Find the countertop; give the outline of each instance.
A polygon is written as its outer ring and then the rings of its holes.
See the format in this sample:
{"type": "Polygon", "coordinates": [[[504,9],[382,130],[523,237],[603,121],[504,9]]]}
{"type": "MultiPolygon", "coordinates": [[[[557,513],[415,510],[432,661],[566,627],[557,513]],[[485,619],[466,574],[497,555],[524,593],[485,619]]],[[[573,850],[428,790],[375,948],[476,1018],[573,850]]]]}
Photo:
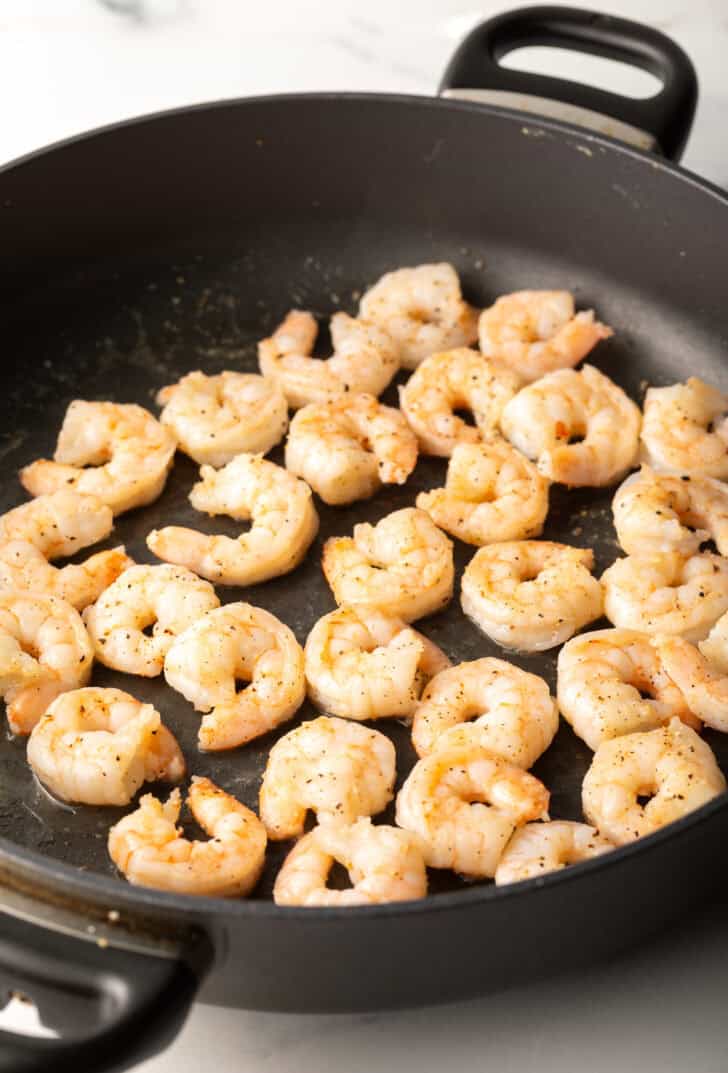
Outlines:
{"type": "MultiPolygon", "coordinates": [[[[241,95],[296,90],[381,90],[432,94],[449,56],[462,35],[481,18],[502,9],[503,5],[471,0],[345,0],[326,3],[309,0],[114,0],[130,13],[113,12],[96,0],[2,0],[0,7],[0,95],[5,103],[0,131],[0,163],[81,130],[121,118],[187,103],[241,95]]],[[[632,954],[591,971],[457,1005],[392,1014],[299,1017],[195,1007],[182,1033],[165,1054],[140,1066],[140,1073],[192,1073],[207,1067],[218,1073],[363,1073],[379,1069],[401,1073],[437,1073],[444,1067],[518,1073],[589,1070],[593,1073],[639,1068],[641,1073],[724,1073],[728,1066],[725,1008],[728,988],[728,920],[722,906],[715,906],[632,954]]],[[[701,96],[695,127],[683,164],[719,184],[728,185],[726,46],[728,42],[728,7],[723,0],[606,0],[582,5],[645,20],[675,37],[691,55],[700,76],[701,96]]],[[[599,61],[578,57],[568,71],[597,78],[599,61]]],[[[610,83],[613,88],[639,88],[628,71],[610,83]]]]}

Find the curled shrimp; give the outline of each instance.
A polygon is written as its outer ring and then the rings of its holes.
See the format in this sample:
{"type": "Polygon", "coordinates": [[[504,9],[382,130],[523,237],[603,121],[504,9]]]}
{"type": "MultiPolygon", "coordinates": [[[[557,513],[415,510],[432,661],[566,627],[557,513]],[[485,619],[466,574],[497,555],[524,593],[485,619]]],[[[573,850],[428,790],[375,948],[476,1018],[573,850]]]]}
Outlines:
{"type": "Polygon", "coordinates": [[[235,897],[247,895],[257,883],[263,867],[267,841],[264,827],[254,812],[216,786],[210,779],[194,776],[187,797],[187,804],[197,822],[210,837],[209,841],[189,841],[177,826],[182,803],[180,790],[174,789],[164,804],[149,793],[142,797],[138,808],[121,819],[109,830],[108,849],[112,861],[131,883],[181,894],[235,897]]]}
{"type": "Polygon", "coordinates": [[[175,437],[146,410],[137,405],[75,400],[68,407],[58,439],[53,461],[43,459],[35,461],[21,471],[20,479],[27,491],[34,496],[53,493],[63,488],[71,488],[79,493],[96,496],[117,514],[151,503],[161,494],[177,447],[175,437]]]}
{"type": "Polygon", "coordinates": [[[562,820],[526,824],[514,833],[501,858],[495,873],[496,885],[502,885],[538,877],[578,862],[594,858],[614,849],[616,845],[591,826],[583,823],[562,820]]]}
{"type": "Polygon", "coordinates": [[[644,402],[644,414],[641,434],[643,459],[657,471],[689,474],[701,477],[711,477],[723,480],[728,479],[728,396],[695,376],[684,382],[661,388],[652,387],[647,390],[644,402]]]}
{"type": "Polygon", "coordinates": [[[726,783],[709,746],[693,730],[678,719],[672,719],[668,725],[642,733],[634,733],[600,744],[583,781],[582,803],[585,816],[606,836],[619,845],[646,836],[692,811],[726,790],[726,783]],[[650,797],[644,805],[638,799],[650,797]]]}
{"type": "Polygon", "coordinates": [[[644,464],[640,471],[628,477],[616,491],[612,505],[615,526],[620,545],[630,556],[667,552],[677,552],[685,556],[695,555],[704,541],[712,539],[721,555],[728,555],[728,489],[724,483],[710,478],[685,475],[679,476],[656,473],[644,464]]]}
{"type": "Polygon", "coordinates": [[[338,604],[373,607],[409,622],[439,610],[452,598],[454,574],[452,543],[434,524],[428,514],[414,508],[405,508],[385,516],[374,526],[364,523],[354,526],[353,537],[330,538],[324,545],[322,568],[338,604]]]}
{"type": "Polygon", "coordinates": [[[480,546],[491,543],[540,536],[548,510],[549,483],[538,471],[536,466],[504,440],[493,439],[479,444],[460,443],[455,446],[449,461],[445,487],[420,493],[416,500],[417,507],[427,512],[438,526],[464,542],[480,546]]]}
{"type": "Polygon", "coordinates": [[[5,544],[0,544],[0,588],[52,595],[65,600],[78,610],[83,609],[98,598],[133,562],[127,555],[123,546],[99,552],[85,560],[82,564],[69,564],[61,568],[54,567],[34,545],[23,541],[13,541],[5,544]]]}
{"type": "Polygon", "coordinates": [[[449,457],[457,443],[476,443],[494,434],[504,407],[517,391],[520,381],[516,375],[504,365],[483,357],[479,352],[465,347],[432,354],[423,361],[400,391],[400,406],[417,437],[422,451],[431,455],[449,457]],[[468,424],[457,414],[456,410],[470,410],[477,427],[468,424]]]}
{"type": "Polygon", "coordinates": [[[449,660],[435,644],[397,618],[369,608],[340,607],[321,618],[312,629],[305,644],[305,668],[309,697],[316,706],[329,714],[359,720],[412,715],[426,681],[449,665],[449,660]]]}
{"type": "Polygon", "coordinates": [[[714,669],[728,675],[728,612],[717,621],[709,633],[707,638],[699,644],[699,649],[714,669]]]}
{"type": "Polygon", "coordinates": [[[220,470],[205,465],[200,469],[201,480],[193,486],[189,499],[195,509],[213,515],[227,514],[237,520],[253,522],[251,528],[234,539],[223,535],[209,535],[190,528],[168,526],[151,532],[147,538],[147,547],[160,558],[185,567],[215,583],[229,585],[251,585],[289,572],[299,565],[316,535],[319,523],[309,486],[279,466],[259,456],[242,454],[238,456],[220,470]]]}
{"type": "Polygon", "coordinates": [[[414,468],[417,460],[417,440],[400,411],[381,404],[370,394],[346,395],[325,403],[308,405],[299,410],[292,422],[286,446],[285,459],[287,469],[308,483],[326,503],[336,506],[372,496],[383,484],[404,484],[414,468]]]}
{"type": "Polygon", "coordinates": [[[603,486],[613,484],[634,465],[637,455],[641,416],[640,410],[615,383],[594,367],[585,364],[580,371],[569,369],[558,370],[527,386],[505,405],[501,418],[501,428],[513,445],[537,463],[540,472],[551,480],[571,486],[603,486]]]}
{"type": "Polygon", "coordinates": [[[333,353],[326,361],[311,356],[317,333],[316,320],[311,313],[292,309],[271,336],[258,344],[258,358],[261,372],[278,383],[291,407],[297,409],[311,403],[326,402],[344,393],[368,393],[377,397],[385,389],[399,368],[398,347],[387,331],[375,324],[340,312],[331,316],[330,327],[333,353]]]}
{"type": "Polygon", "coordinates": [[[602,590],[599,581],[590,574],[594,556],[591,550],[545,541],[514,541],[482,547],[474,556],[463,573],[461,599],[463,609],[481,630],[503,647],[523,651],[542,651],[561,644],[586,624],[602,615],[602,590]]]}
{"type": "Polygon", "coordinates": [[[480,350],[487,356],[504,362],[525,380],[534,381],[555,370],[576,366],[600,341],[613,335],[612,329],[596,321],[592,310],[576,313],[573,295],[567,291],[525,290],[501,296],[493,305],[482,312],[479,321],[480,350]]]}
{"type": "Polygon", "coordinates": [[[722,668],[715,668],[694,645],[679,637],[662,636],[657,638],[657,647],[665,669],[682,692],[692,712],[707,725],[722,732],[728,732],[728,677],[722,668]]]}
{"type": "Polygon", "coordinates": [[[0,543],[20,541],[32,544],[48,560],[73,555],[85,548],[109,536],[113,528],[113,511],[96,496],[82,495],[70,489],[64,489],[53,493],[39,496],[11,510],[0,516],[0,543]]]}
{"type": "Polygon", "coordinates": [[[185,774],[184,758],[174,735],[162,724],[159,712],[150,704],[145,704],[119,689],[87,687],[61,694],[52,702],[31,733],[27,748],[28,763],[42,783],[62,800],[93,805],[127,805],[144,781],[179,781],[185,774]]]}

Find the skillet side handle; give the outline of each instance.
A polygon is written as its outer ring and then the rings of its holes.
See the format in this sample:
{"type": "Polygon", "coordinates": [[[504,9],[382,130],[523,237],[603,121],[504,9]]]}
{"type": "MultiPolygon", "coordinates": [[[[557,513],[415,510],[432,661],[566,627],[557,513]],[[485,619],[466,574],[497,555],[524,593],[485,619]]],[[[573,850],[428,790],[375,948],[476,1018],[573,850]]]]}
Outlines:
{"type": "Polygon", "coordinates": [[[627,19],[561,6],[532,6],[509,11],[481,23],[462,41],[445,71],[439,90],[442,96],[467,99],[560,119],[616,138],[643,149],[650,149],[678,162],[690,133],[698,96],[697,76],[688,55],[670,38],[651,27],[627,19]],[[635,99],[560,78],[504,68],[497,62],[512,49],[536,45],[551,46],[592,54],[627,63],[654,74],[663,83],[661,91],[649,99],[635,99]]]}

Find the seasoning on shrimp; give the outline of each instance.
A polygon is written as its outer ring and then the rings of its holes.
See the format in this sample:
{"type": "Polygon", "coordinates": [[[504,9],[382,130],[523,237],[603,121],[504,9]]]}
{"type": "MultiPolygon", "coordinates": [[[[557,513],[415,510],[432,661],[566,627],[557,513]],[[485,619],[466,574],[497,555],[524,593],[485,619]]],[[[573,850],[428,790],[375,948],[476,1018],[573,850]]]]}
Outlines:
{"type": "Polygon", "coordinates": [[[728,554],[728,487],[720,481],[710,478],[685,475],[679,476],[657,473],[644,464],[640,471],[629,476],[616,491],[612,505],[615,526],[620,545],[630,556],[667,552],[677,552],[685,556],[695,555],[706,540],[713,540],[721,556],[728,554]]]}
{"type": "Polygon", "coordinates": [[[656,641],[660,657],[667,672],[682,692],[692,712],[707,725],[722,732],[728,732],[728,676],[723,667],[713,665],[707,657],[698,648],[682,638],[661,635],[656,641]]]}
{"type": "Polygon", "coordinates": [[[495,883],[501,885],[538,877],[550,872],[560,870],[567,866],[599,856],[614,849],[614,843],[603,835],[594,827],[583,823],[561,820],[530,823],[516,830],[506,848],[495,872],[495,883]]]}
{"type": "Polygon", "coordinates": [[[728,396],[695,376],[684,382],[661,388],[650,387],[647,391],[644,402],[644,415],[641,435],[643,459],[657,471],[687,474],[724,480],[728,477],[728,396]]]}

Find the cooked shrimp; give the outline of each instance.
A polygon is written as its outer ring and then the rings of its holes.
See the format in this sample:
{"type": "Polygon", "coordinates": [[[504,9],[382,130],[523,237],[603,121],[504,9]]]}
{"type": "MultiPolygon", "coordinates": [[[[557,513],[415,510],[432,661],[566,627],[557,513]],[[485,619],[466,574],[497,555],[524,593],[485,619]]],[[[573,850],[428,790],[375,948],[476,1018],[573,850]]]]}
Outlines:
{"type": "Polygon", "coordinates": [[[602,835],[593,827],[582,823],[562,820],[527,824],[516,831],[505,849],[495,873],[495,881],[497,886],[538,877],[550,872],[562,869],[569,865],[596,857],[614,849],[614,843],[602,835]]]}
{"type": "Polygon", "coordinates": [[[682,692],[690,708],[698,718],[711,727],[722,732],[728,732],[728,677],[723,671],[712,666],[696,647],[679,637],[660,636],[656,642],[660,657],[667,672],[682,692]]]}
{"type": "Polygon", "coordinates": [[[492,752],[515,766],[528,769],[550,745],[558,728],[559,719],[556,704],[544,680],[505,661],[493,658],[483,658],[455,665],[438,673],[429,683],[415,712],[412,730],[412,740],[419,757],[441,748],[444,741],[452,741],[451,728],[458,728],[470,720],[466,727],[478,729],[474,739],[492,752]]]}
{"type": "Polygon", "coordinates": [[[658,471],[691,474],[725,480],[728,476],[728,396],[695,376],[684,382],[661,388],[649,388],[646,393],[641,437],[643,459],[658,471]]]}
{"type": "Polygon", "coordinates": [[[616,384],[594,367],[586,364],[581,370],[563,369],[550,373],[520,391],[503,409],[500,426],[507,438],[528,457],[536,461],[540,472],[551,480],[572,486],[603,486],[613,484],[634,465],[637,456],[641,414],[639,409],[616,384]]]}
{"type": "Polygon", "coordinates": [[[728,674],[728,613],[725,613],[716,623],[711,630],[707,638],[699,644],[700,651],[713,667],[724,674],[728,674]]]}
{"type": "Polygon", "coordinates": [[[112,861],[131,883],[182,894],[234,897],[247,895],[256,885],[263,867],[267,842],[265,830],[255,813],[207,779],[194,776],[187,797],[187,804],[197,822],[210,837],[208,842],[187,840],[177,826],[182,802],[180,791],[175,789],[164,804],[149,793],[142,797],[138,808],[121,819],[109,830],[108,849],[112,861]]]}
{"type": "Polygon", "coordinates": [[[701,553],[686,558],[675,551],[648,556],[640,555],[618,559],[602,575],[605,613],[615,626],[654,634],[658,633],[680,635],[691,642],[705,638],[712,626],[728,608],[728,560],[712,553],[701,553]]]}
{"type": "Polygon", "coordinates": [[[376,397],[385,389],[399,368],[398,346],[387,331],[373,323],[338,312],[331,317],[330,326],[333,354],[326,360],[311,356],[317,333],[317,322],[311,313],[292,309],[270,338],[262,340],[257,347],[261,373],[278,383],[291,407],[297,409],[311,403],[326,402],[344,393],[368,393],[376,397]]]}
{"type": "Polygon", "coordinates": [[[331,538],[325,542],[322,562],[324,573],[338,604],[364,605],[401,618],[408,622],[440,610],[452,597],[454,574],[452,543],[434,524],[428,514],[414,508],[404,508],[385,516],[374,526],[364,523],[354,526],[353,537],[331,538]]]}
{"type": "Polygon", "coordinates": [[[392,798],[395,778],[395,750],[390,740],[379,732],[340,718],[321,716],[289,732],[276,743],[270,751],[260,791],[260,815],[271,839],[280,840],[299,836],[303,833],[307,810],[313,811],[321,824],[337,819],[350,824],[359,817],[380,813],[392,798]]]}
{"type": "Polygon", "coordinates": [[[90,676],[93,659],[93,649],[79,613],[68,603],[56,597],[22,592],[0,591],[0,694],[6,702],[8,722],[14,734],[28,735],[56,696],[64,692],[85,685],[90,676]]]}
{"type": "Polygon", "coordinates": [[[642,555],[663,552],[677,552],[685,556],[695,555],[704,541],[712,539],[721,555],[728,555],[728,487],[720,481],[709,478],[660,474],[643,465],[640,471],[628,477],[617,490],[612,505],[615,526],[621,547],[630,555],[642,555]]]}
{"type": "Polygon", "coordinates": [[[692,811],[726,790],[726,783],[709,746],[690,728],[675,717],[667,725],[648,732],[630,734],[599,745],[583,783],[582,802],[585,815],[605,836],[620,845],[648,835],[692,811]],[[649,795],[650,799],[643,806],[638,799],[649,795]]]}
{"type": "Polygon", "coordinates": [[[521,381],[505,366],[486,358],[475,350],[459,348],[433,354],[424,360],[400,391],[400,406],[418,439],[421,450],[426,454],[449,457],[457,443],[476,443],[496,432],[503,407],[515,394],[521,381]],[[476,427],[468,424],[455,411],[460,409],[471,411],[476,427]]]}
{"type": "Polygon", "coordinates": [[[13,541],[0,545],[0,588],[53,595],[65,600],[79,610],[94,602],[133,562],[126,554],[123,546],[95,554],[80,564],[70,564],[60,568],[53,567],[35,545],[22,541],[13,541]]]}
{"type": "Polygon", "coordinates": [[[362,297],[359,310],[361,316],[384,327],[396,341],[400,349],[400,360],[403,368],[413,369],[432,353],[454,347],[471,345],[477,338],[477,311],[463,300],[458,276],[453,266],[446,262],[399,269],[385,274],[362,297]]]}
{"type": "Polygon", "coordinates": [[[113,511],[98,498],[66,489],[46,495],[41,495],[15,508],[0,516],[0,543],[19,541],[30,543],[38,549],[47,560],[72,555],[110,535],[113,528],[113,511]]]}
{"type": "Polygon", "coordinates": [[[700,722],[692,713],[682,692],[667,671],[653,639],[642,633],[621,629],[606,629],[587,633],[568,642],[559,654],[557,666],[557,698],[561,713],[591,749],[595,749],[605,740],[661,726],[676,717],[699,729],[700,722]]]}
{"type": "Polygon", "coordinates": [[[40,459],[25,467],[20,474],[21,483],[31,495],[50,494],[65,488],[97,497],[117,514],[151,503],[160,495],[172,464],[176,446],[175,436],[141,406],[108,402],[93,402],[74,400],[68,407],[58,439],[53,461],[40,459]]]}
{"type": "Polygon", "coordinates": [[[341,607],[319,619],[309,635],[305,647],[305,670],[310,698],[317,707],[330,714],[360,720],[412,715],[426,681],[449,665],[449,660],[435,644],[399,619],[365,607],[341,607]]]}
{"type": "Polygon", "coordinates": [[[239,453],[248,452],[265,454],[283,438],[288,425],[288,409],[285,397],[276,381],[258,375],[228,371],[210,377],[200,371],[194,371],[181,378],[176,384],[165,387],[157,395],[157,403],[164,407],[159,421],[172,430],[182,450],[197,462],[217,467],[224,465],[239,453]]]}
{"type": "Polygon", "coordinates": [[[40,780],[58,797],[64,800],[92,805],[127,805],[144,781],[179,781],[185,774],[184,758],[174,735],[162,724],[159,712],[150,704],[145,704],[119,689],[88,687],[61,694],[53,701],[30,735],[27,750],[29,764],[40,780]]]}
{"type": "Polygon", "coordinates": [[[495,542],[523,539],[540,535],[548,510],[549,483],[538,471],[535,465],[503,440],[494,439],[478,444],[460,443],[455,446],[448,465],[445,487],[420,493],[416,500],[417,507],[426,511],[440,528],[465,542],[479,546],[495,542]]]}
{"type": "Polygon", "coordinates": [[[197,739],[201,750],[210,751],[234,748],[262,735],[291,718],[305,699],[304,659],[302,650],[291,630],[269,612],[245,603],[231,603],[202,615],[174,641],[166,656],[164,670],[167,683],[204,714],[197,739]],[[251,683],[238,692],[238,679],[251,683]]]}
{"type": "Polygon", "coordinates": [[[396,808],[396,823],[421,838],[426,865],[436,868],[451,868],[461,874],[474,877],[493,877],[503,851],[517,826],[538,818],[547,818],[549,794],[545,786],[532,775],[512,765],[480,745],[469,742],[437,750],[418,762],[408,776],[397,797],[396,808]]]}
{"type": "Polygon", "coordinates": [[[171,526],[152,531],[147,538],[147,546],[159,558],[184,566],[215,583],[227,585],[250,585],[290,572],[302,561],[318,530],[318,516],[314,507],[310,488],[281,467],[258,456],[242,454],[236,457],[219,471],[204,465],[200,471],[201,479],[192,489],[189,499],[195,509],[213,515],[227,514],[237,520],[253,522],[251,528],[234,539],[223,535],[208,535],[193,529],[171,526]]]}
{"type": "Polygon", "coordinates": [[[573,295],[567,291],[526,290],[505,295],[497,299],[493,305],[481,313],[479,321],[480,350],[487,356],[504,362],[527,381],[534,381],[555,370],[576,366],[600,341],[614,335],[612,329],[595,320],[593,310],[576,313],[573,295]]]}
{"type": "Polygon", "coordinates": [[[330,402],[309,405],[299,410],[292,421],[285,452],[286,467],[292,473],[306,480],[326,503],[336,505],[348,503],[371,496],[384,484],[404,484],[415,466],[417,459],[417,440],[400,411],[381,404],[371,395],[360,394],[343,396],[330,402]]]}
{"type": "Polygon", "coordinates": [[[513,541],[483,547],[473,556],[462,577],[461,604],[465,612],[481,630],[503,647],[523,651],[542,651],[561,644],[585,625],[602,615],[602,590],[599,581],[589,573],[594,563],[592,550],[545,541],[513,541]]]}
{"type": "Polygon", "coordinates": [[[182,567],[144,564],[131,566],[103,592],[96,603],[86,608],[84,618],[98,661],[116,670],[152,678],[161,673],[166,654],[176,637],[208,610],[219,606],[219,600],[210,584],[182,567]],[[151,636],[143,632],[152,626],[151,636]]]}

